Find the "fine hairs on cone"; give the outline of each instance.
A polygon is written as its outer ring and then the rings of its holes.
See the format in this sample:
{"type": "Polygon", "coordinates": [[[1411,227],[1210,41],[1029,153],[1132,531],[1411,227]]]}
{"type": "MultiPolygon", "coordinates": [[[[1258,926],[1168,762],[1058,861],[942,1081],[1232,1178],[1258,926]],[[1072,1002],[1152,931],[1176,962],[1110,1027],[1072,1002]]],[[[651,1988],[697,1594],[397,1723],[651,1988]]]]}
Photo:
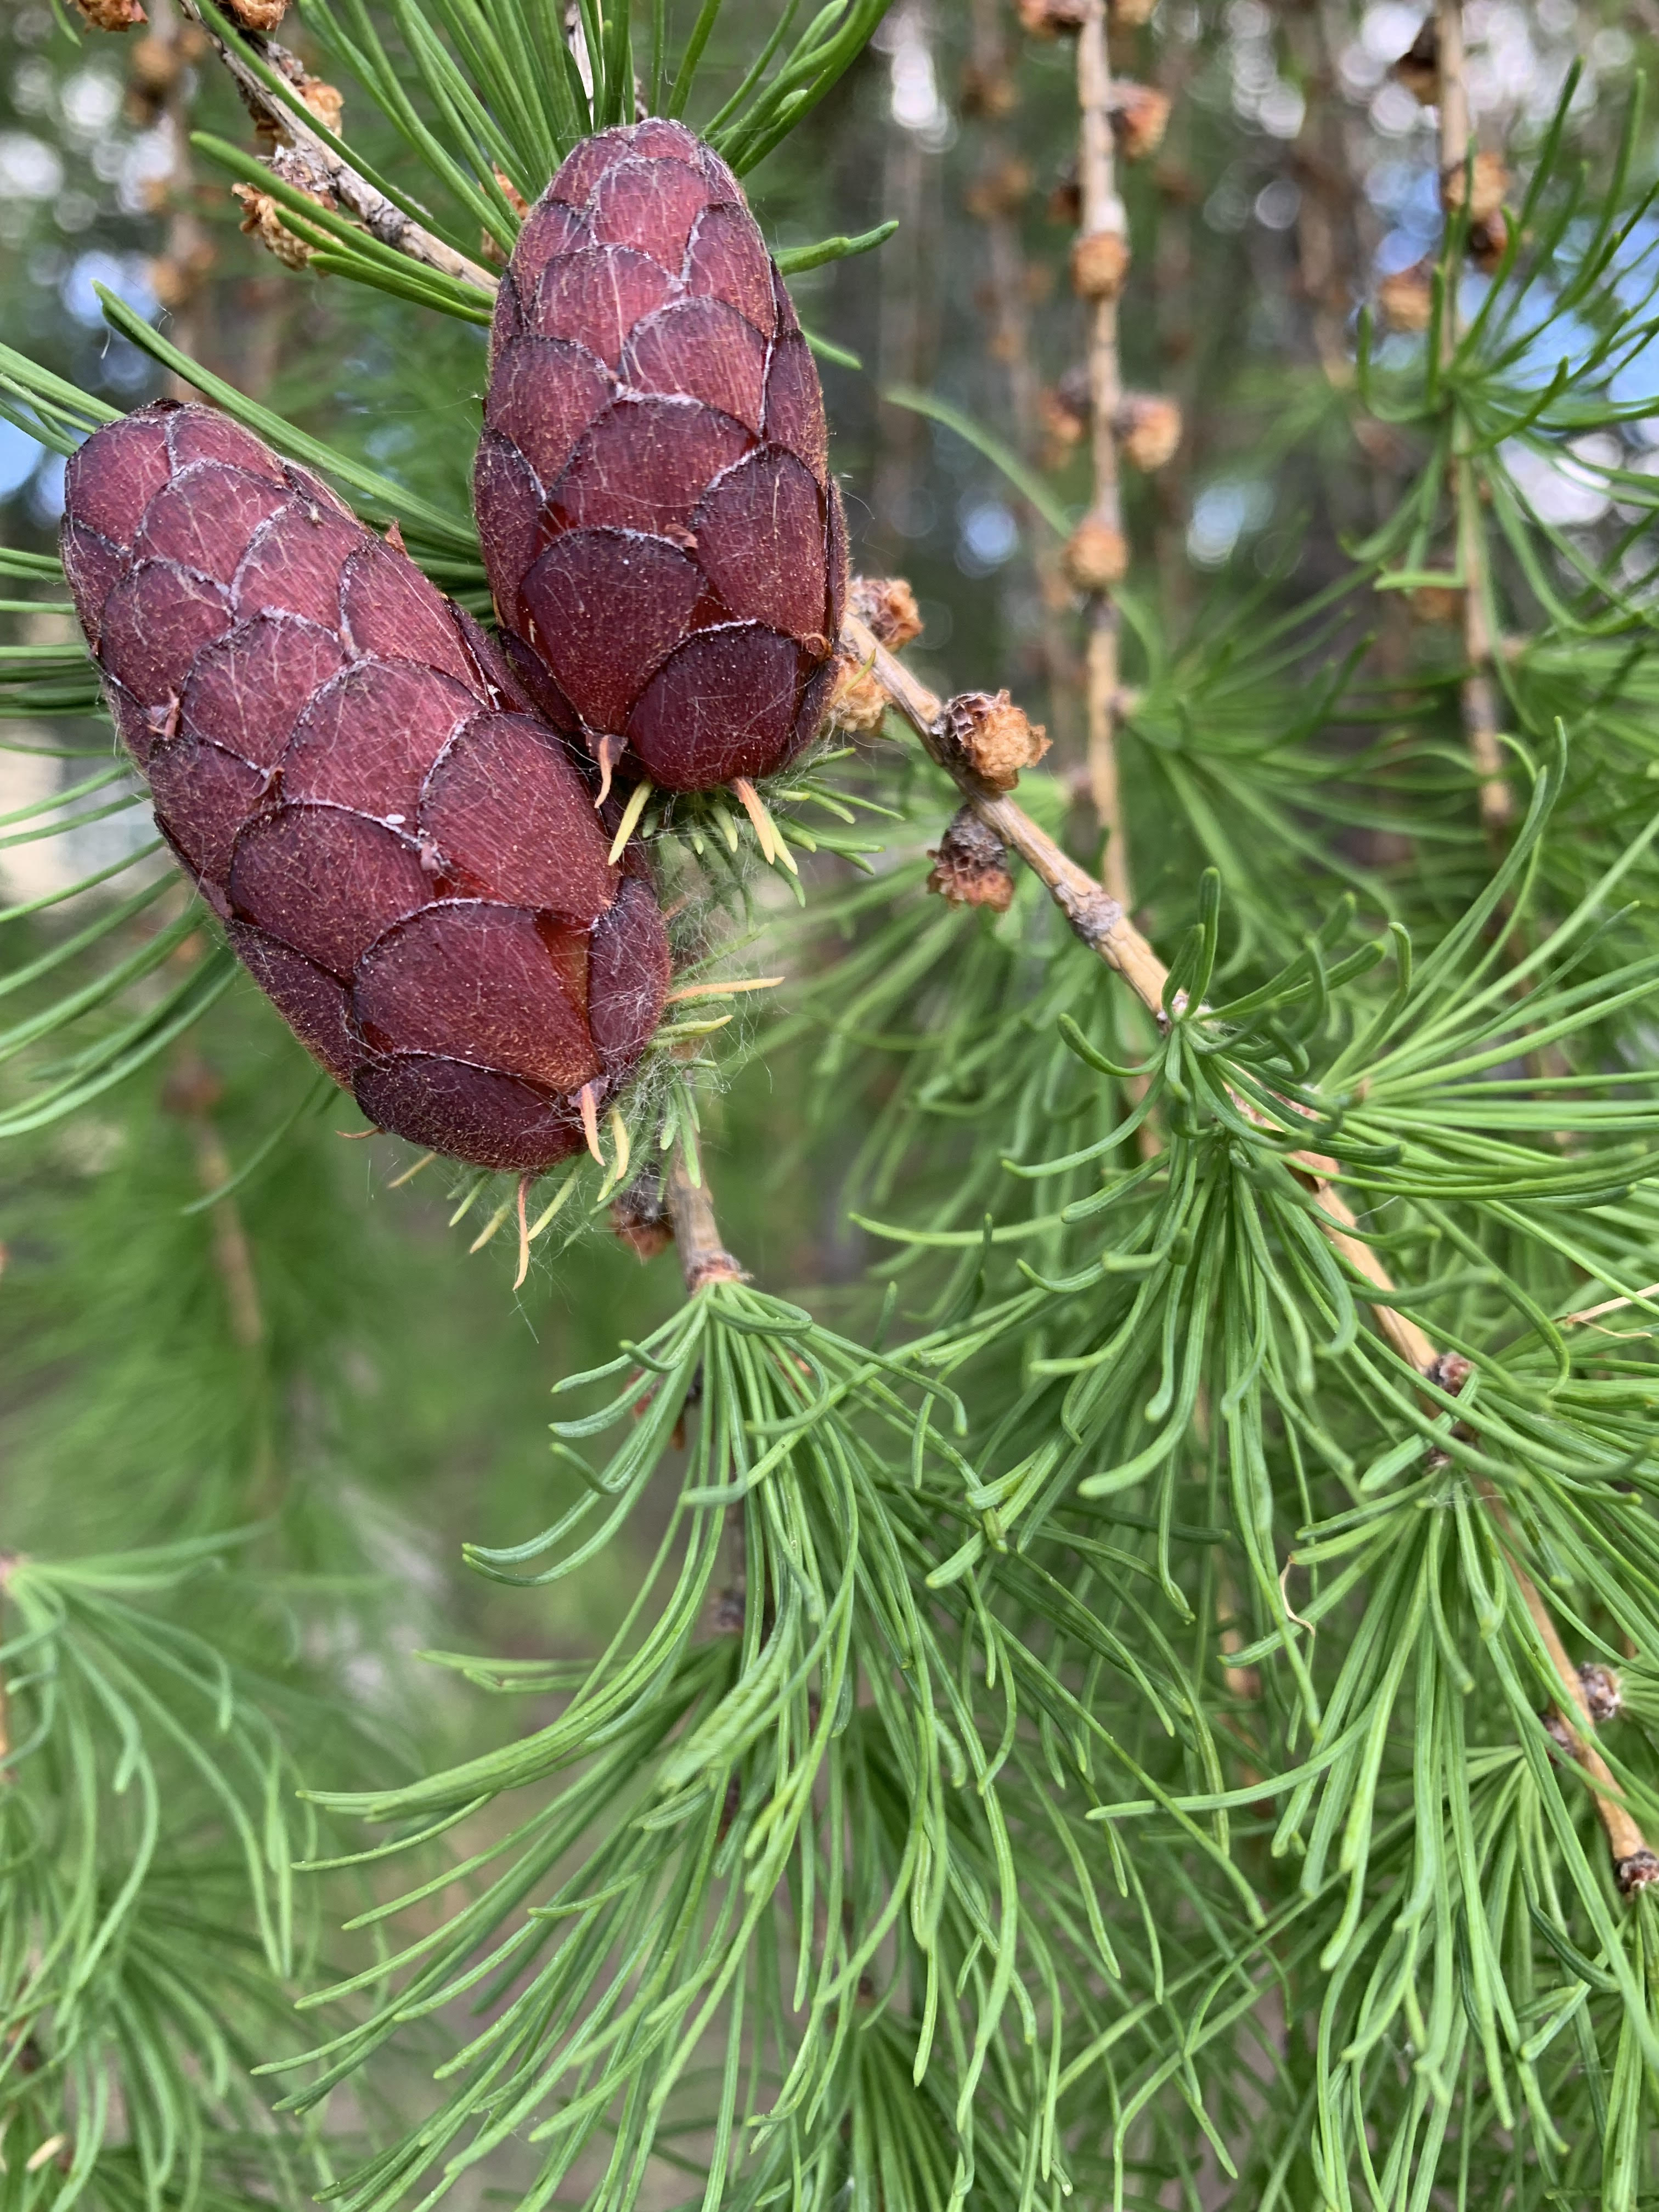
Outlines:
{"type": "Polygon", "coordinates": [[[158,825],[223,923],[233,948],[313,1055],[377,1124],[424,1146],[490,1168],[537,1171],[580,1147],[597,1107],[628,1082],[658,1024],[670,979],[667,939],[643,851],[630,842],[616,865],[585,766],[539,715],[475,622],[434,588],[402,549],[375,538],[320,483],[214,410],[161,401],[93,434],[69,464],[62,541],[64,568],[119,731],[149,786],[158,825]]]}
{"type": "Polygon", "coordinates": [[[483,437],[477,453],[474,496],[488,573],[514,661],[549,720],[582,740],[602,768],[684,793],[775,773],[817,735],[828,708],[846,588],[846,541],[838,491],[829,471],[818,375],[787,291],[731,170],[680,124],[655,118],[585,140],[562,166],[525,222],[497,295],[483,437]]]}

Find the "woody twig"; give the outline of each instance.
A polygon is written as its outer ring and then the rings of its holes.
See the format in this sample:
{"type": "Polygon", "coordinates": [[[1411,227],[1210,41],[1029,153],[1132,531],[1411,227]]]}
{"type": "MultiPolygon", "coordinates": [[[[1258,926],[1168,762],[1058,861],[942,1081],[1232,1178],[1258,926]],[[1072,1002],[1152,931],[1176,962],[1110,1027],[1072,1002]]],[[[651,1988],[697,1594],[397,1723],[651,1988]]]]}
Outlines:
{"type": "Polygon", "coordinates": [[[746,1273],[723,1244],[705,1173],[700,1170],[701,1180],[693,1182],[683,1150],[678,1150],[663,1193],[686,1288],[693,1294],[719,1282],[740,1282],[747,1279],[746,1273]]]}
{"type": "MultiPolygon", "coordinates": [[[[1452,461],[1458,571],[1461,578],[1465,671],[1459,690],[1462,715],[1472,765],[1479,780],[1479,812],[1489,835],[1500,838],[1513,818],[1514,798],[1504,770],[1488,574],[1478,483],[1465,435],[1460,434],[1452,461]]],[[[1474,152],[1467,85],[1462,0],[1437,0],[1434,27],[1441,191],[1449,225],[1466,210],[1465,238],[1483,258],[1502,251],[1504,170],[1497,157],[1474,152]]],[[[1447,256],[1447,295],[1443,305],[1442,357],[1449,359],[1460,336],[1457,298],[1463,258],[1462,247],[1447,256]]]]}
{"type": "MultiPolygon", "coordinates": [[[[275,93],[240,52],[225,40],[214,17],[196,0],[178,0],[178,4],[206,35],[255,119],[284,154],[288,179],[315,197],[331,198],[381,244],[493,297],[498,283],[489,271],[424,228],[362,176],[329,140],[334,134],[324,103],[313,107],[321,131],[304,119],[308,92],[315,85],[295,55],[274,41],[252,30],[244,33],[250,46],[257,48],[269,68],[291,86],[303,112],[298,112],[275,93]]],[[[334,122],[338,120],[337,99],[332,111],[334,122]]]]}
{"type": "MultiPolygon", "coordinates": [[[[1155,1020],[1166,1023],[1167,969],[1109,891],[1074,862],[1025,813],[1004,788],[988,781],[959,736],[962,717],[902,666],[858,616],[851,615],[843,625],[842,645],[958,787],[971,813],[1036,873],[1081,941],[1118,974],[1155,1020]]],[[[1586,1776],[1608,1840],[1617,1877],[1626,1895],[1659,1879],[1659,1861],[1621,1800],[1614,1778],[1594,1745],[1594,1719],[1582,1684],[1537,1587],[1517,1559],[1508,1517],[1495,1488],[1483,1479],[1479,1487],[1500,1534],[1510,1568],[1579,1725],[1564,1724],[1569,1747],[1586,1776]]],[[[1372,1247],[1358,1235],[1355,1215],[1338,1186],[1338,1163],[1310,1150],[1287,1154],[1287,1164],[1313,1200],[1313,1218],[1335,1252],[1381,1295],[1371,1309],[1379,1333],[1401,1358],[1436,1390],[1455,1396],[1469,1377],[1469,1364],[1461,1356],[1442,1353],[1419,1324],[1393,1304],[1395,1285],[1372,1247]]],[[[1259,1121],[1259,1110],[1240,1097],[1239,1110],[1259,1121]]]]}
{"type": "Polygon", "coordinates": [[[1066,548],[1069,580],[1086,595],[1086,690],[1090,789],[1104,841],[1102,865],[1105,890],[1121,908],[1130,905],[1130,876],[1122,815],[1116,728],[1119,688],[1119,614],[1112,592],[1127,571],[1120,484],[1118,419],[1122,394],[1119,357],[1117,302],[1130,264],[1125,208],[1116,188],[1105,0],[1089,0],[1078,37],[1080,228],[1071,255],[1073,289],[1088,304],[1087,359],[1092,483],[1090,508],[1066,548]]]}

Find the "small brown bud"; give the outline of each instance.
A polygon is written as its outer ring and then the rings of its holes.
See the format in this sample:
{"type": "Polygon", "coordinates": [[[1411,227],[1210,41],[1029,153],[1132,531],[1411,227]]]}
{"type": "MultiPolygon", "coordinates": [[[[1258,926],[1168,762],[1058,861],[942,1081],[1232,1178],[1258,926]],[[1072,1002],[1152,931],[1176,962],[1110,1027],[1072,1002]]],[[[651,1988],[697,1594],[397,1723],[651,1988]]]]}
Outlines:
{"type": "Polygon", "coordinates": [[[959,80],[959,105],[963,114],[995,121],[1008,116],[1018,104],[1018,92],[1012,78],[1005,68],[987,68],[971,60],[963,65],[959,80]]]}
{"type": "Polygon", "coordinates": [[[1622,1685],[1620,1674],[1601,1662],[1588,1662],[1578,1667],[1578,1678],[1587,1706],[1594,1721],[1600,1725],[1617,1720],[1622,1712],[1622,1685]]]}
{"type": "Polygon", "coordinates": [[[1022,769],[1035,765],[1048,750],[1050,744],[1042,726],[1032,726],[1006,689],[994,695],[981,692],[959,694],[949,702],[945,709],[947,744],[981,781],[1000,793],[1014,788],[1022,769]]]}
{"type": "Polygon", "coordinates": [[[1071,256],[1071,270],[1073,290],[1081,297],[1091,299],[1115,299],[1121,290],[1131,263],[1127,240],[1116,231],[1100,231],[1082,234],[1074,240],[1071,256]]]}
{"type": "Polygon", "coordinates": [[[1007,851],[1000,838],[966,805],[951,818],[939,848],[929,854],[935,863],[927,880],[927,890],[940,894],[949,903],[988,907],[998,914],[1006,911],[1013,897],[1014,884],[1007,866],[1007,851]]]}
{"type": "Polygon", "coordinates": [[[1426,585],[1414,587],[1407,594],[1410,611],[1416,619],[1426,624],[1444,626],[1454,624],[1461,619],[1463,607],[1463,592],[1454,586],[1426,585]]]}
{"type": "Polygon", "coordinates": [[[964,192],[964,204],[969,213],[981,221],[1017,214],[1029,198],[1032,185],[1032,173],[1027,163],[1012,156],[982,170],[964,192]]]}
{"type": "Polygon", "coordinates": [[[1570,1757],[1577,1757],[1578,1746],[1575,1733],[1564,1716],[1557,1708],[1549,1707],[1540,1717],[1545,1730],[1560,1752],[1570,1757]]]}
{"type": "Polygon", "coordinates": [[[1049,221],[1074,228],[1080,223],[1082,209],[1081,191],[1075,161],[1071,161],[1063,166],[1050,190],[1046,204],[1046,214],[1049,221]]]}
{"type": "Polygon", "coordinates": [[[1121,531],[1086,516],[1069,538],[1061,556],[1064,572],[1075,590],[1102,594],[1123,580],[1128,567],[1127,546],[1121,531]]]}
{"type": "Polygon", "coordinates": [[[1166,465],[1178,449],[1184,425],[1179,404],[1167,396],[1127,392],[1120,402],[1115,425],[1124,456],[1135,468],[1148,473],[1166,465]]]}
{"type": "Polygon", "coordinates": [[[223,1097],[224,1085],[219,1073],[204,1060],[193,1054],[173,1067],[163,1085],[161,1101],[165,1111],[182,1119],[199,1119],[213,1114],[223,1097]]]}
{"type": "Polygon", "coordinates": [[[1420,265],[1382,278],[1377,288],[1377,306],[1384,324],[1393,331],[1406,332],[1420,332],[1427,330],[1432,318],[1433,295],[1430,277],[1420,265]]]}
{"type": "Polygon", "coordinates": [[[1501,210],[1483,221],[1471,223],[1467,242],[1469,258],[1479,269],[1486,273],[1493,271],[1503,259],[1509,245],[1510,231],[1506,217],[1501,210]]]}
{"type": "Polygon", "coordinates": [[[343,122],[343,95],[336,87],[324,80],[307,75],[298,87],[301,100],[331,135],[339,136],[343,122]]]}
{"type": "Polygon", "coordinates": [[[1170,97],[1158,88],[1120,78],[1113,82],[1109,100],[1111,118],[1119,149],[1125,161],[1139,161],[1155,153],[1164,139],[1170,109],[1170,97]]]}
{"type": "Polygon", "coordinates": [[[1045,466],[1062,466],[1071,450],[1079,443],[1088,428],[1088,412],[1086,403],[1081,410],[1071,403],[1062,386],[1044,389],[1038,397],[1039,421],[1046,441],[1045,466]]]}
{"type": "Polygon", "coordinates": [[[1409,49],[1393,66],[1392,75],[1424,106],[1436,106],[1439,96],[1438,44],[1435,18],[1431,15],[1423,21],[1409,49]]]}
{"type": "MultiPolygon", "coordinates": [[[[493,173],[496,184],[522,222],[529,211],[528,204],[511,180],[499,167],[494,167],[493,173]]],[[[483,259],[495,265],[505,265],[508,255],[491,233],[483,230],[480,234],[480,253],[483,259]]]]}
{"type": "Polygon", "coordinates": [[[842,660],[836,684],[831,696],[828,718],[831,728],[850,735],[870,735],[880,729],[888,705],[886,694],[874,673],[849,655],[842,660]]]}
{"type": "Polygon", "coordinates": [[[288,0],[224,0],[228,11],[242,27],[260,33],[274,31],[280,24],[286,12],[288,0]]]}
{"type": "Polygon", "coordinates": [[[1087,14],[1087,0],[1016,0],[1016,9],[1022,29],[1030,36],[1046,40],[1065,33],[1075,33],[1082,30],[1087,14]]]}
{"type": "Polygon", "coordinates": [[[134,24],[145,22],[148,19],[139,0],[75,0],[77,9],[89,27],[99,31],[124,33],[134,24]]]}
{"type": "Polygon", "coordinates": [[[1453,1397],[1461,1395],[1474,1372],[1474,1364],[1466,1356],[1454,1352],[1446,1352],[1438,1357],[1429,1370],[1427,1380],[1453,1397]]]}
{"type": "Polygon", "coordinates": [[[644,1263],[659,1255],[673,1242],[674,1231],[664,1203],[659,1179],[651,1170],[646,1170],[611,1203],[611,1216],[613,1234],[644,1263]]]}
{"type": "MultiPolygon", "coordinates": [[[[246,210],[240,227],[245,234],[256,236],[288,269],[302,270],[313,258],[313,247],[285,225],[281,207],[273,197],[250,185],[237,183],[231,189],[246,210]]],[[[276,176],[295,185],[319,206],[331,210],[336,204],[332,195],[316,190],[310,167],[290,149],[278,149],[265,163],[276,176]]]]}
{"type": "Polygon", "coordinates": [[[903,578],[858,578],[854,580],[849,596],[851,607],[885,648],[896,653],[922,634],[923,623],[912,588],[903,578]]]}
{"type": "Polygon", "coordinates": [[[128,59],[131,80],[148,94],[158,97],[165,94],[177,80],[183,64],[176,43],[169,39],[162,39],[151,32],[136,44],[128,59]]]}
{"type": "Polygon", "coordinates": [[[157,257],[149,262],[148,273],[152,290],[160,306],[173,312],[185,306],[198,291],[216,257],[212,245],[204,240],[186,255],[157,257]]]}
{"type": "Polygon", "coordinates": [[[1461,164],[1443,174],[1442,181],[1442,204],[1449,210],[1463,208],[1467,196],[1471,226],[1483,224],[1501,213],[1509,181],[1507,171],[1499,155],[1488,152],[1475,153],[1468,175],[1461,164]]]}
{"type": "Polygon", "coordinates": [[[1617,1881],[1622,1895],[1628,1897],[1659,1881],[1659,1856],[1651,1850],[1645,1847],[1618,1863],[1615,1871],[1617,1881]]]}
{"type": "Polygon", "coordinates": [[[710,1610],[709,1624],[711,1632],[716,1635],[731,1636],[740,1635],[744,1630],[746,1607],[745,1595],[741,1588],[727,1586],[716,1595],[710,1610]]]}

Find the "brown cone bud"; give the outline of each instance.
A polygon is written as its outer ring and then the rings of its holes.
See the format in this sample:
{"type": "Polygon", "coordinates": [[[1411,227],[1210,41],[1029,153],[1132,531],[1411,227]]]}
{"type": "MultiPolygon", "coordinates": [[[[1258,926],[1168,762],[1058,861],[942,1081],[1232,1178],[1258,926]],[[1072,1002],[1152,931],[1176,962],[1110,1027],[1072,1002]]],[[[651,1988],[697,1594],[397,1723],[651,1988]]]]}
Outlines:
{"type": "Polygon", "coordinates": [[[673,1228],[664,1201],[660,1181],[654,1172],[647,1169],[613,1201],[610,1212],[614,1235],[644,1263],[664,1253],[674,1240],[673,1228]]]}
{"type": "Polygon", "coordinates": [[[1420,332],[1427,330],[1432,319],[1432,288],[1429,276],[1420,265],[1382,278],[1377,288],[1377,306],[1383,322],[1391,330],[1406,332],[1420,332]]]}
{"type": "Polygon", "coordinates": [[[1047,40],[1064,33],[1077,33],[1082,28],[1087,15],[1087,0],[1016,0],[1017,12],[1022,29],[1030,36],[1047,40]]]}
{"type": "Polygon", "coordinates": [[[1018,104],[1018,92],[1011,75],[1003,68],[988,69],[971,60],[964,64],[959,80],[959,103],[963,114],[994,121],[1006,118],[1018,104]]]}
{"type": "Polygon", "coordinates": [[[1007,851],[1000,838],[966,805],[951,818],[939,848],[929,854],[935,863],[927,880],[927,890],[942,895],[949,903],[988,907],[996,913],[1006,912],[1013,896],[1014,884],[1007,866],[1007,851]]]}
{"type": "Polygon", "coordinates": [[[289,0],[224,0],[229,15],[246,29],[261,33],[268,33],[278,27],[286,12],[289,0]]]}
{"type": "Polygon", "coordinates": [[[133,82],[149,96],[156,99],[165,94],[179,77],[183,64],[176,45],[171,39],[161,39],[152,33],[137,42],[129,58],[130,74],[133,82]]]}
{"type": "Polygon", "coordinates": [[[1120,402],[1115,425],[1124,456],[1136,468],[1147,473],[1165,466],[1179,447],[1183,428],[1182,411],[1177,401],[1163,395],[1126,392],[1120,402]]]}
{"type": "Polygon", "coordinates": [[[198,292],[217,257],[211,242],[204,240],[185,256],[159,256],[149,262],[148,273],[152,291],[161,307],[173,312],[186,304],[198,292]]]}
{"type": "Polygon", "coordinates": [[[1164,139],[1171,106],[1169,96],[1155,88],[1121,79],[1114,81],[1109,98],[1110,114],[1118,146],[1124,160],[1133,163],[1155,154],[1164,139]]]}
{"type": "Polygon", "coordinates": [[[1124,579],[1128,568],[1127,546],[1121,532],[1087,516],[1069,538],[1061,556],[1065,574],[1076,590],[1095,594],[1104,593],[1124,579]]]}
{"type": "Polygon", "coordinates": [[[871,735],[881,727],[888,703],[886,694],[873,672],[850,656],[842,656],[838,662],[839,673],[836,686],[831,696],[829,715],[831,728],[850,735],[871,735]]]}
{"type": "Polygon", "coordinates": [[[1081,191],[1075,161],[1069,161],[1062,166],[1048,194],[1045,210],[1048,221],[1075,229],[1081,222],[1082,209],[1081,191]]]}
{"type": "MultiPolygon", "coordinates": [[[[246,210],[240,227],[244,234],[257,236],[283,265],[295,271],[303,269],[312,258],[314,248],[284,222],[283,208],[273,196],[240,181],[232,186],[232,194],[246,210]]],[[[278,147],[264,164],[274,174],[296,188],[320,207],[332,210],[337,204],[331,192],[318,189],[310,162],[291,148],[278,147]]]]}
{"type": "Polygon", "coordinates": [[[851,608],[865,623],[882,646],[893,652],[902,650],[922,633],[923,624],[911,586],[903,578],[860,578],[854,580],[849,593],[851,608]]]}
{"type": "Polygon", "coordinates": [[[1592,1719],[1599,1725],[1618,1720],[1622,1711],[1622,1685],[1619,1674],[1601,1662],[1588,1662],[1578,1667],[1578,1679],[1592,1719]]]}
{"type": "Polygon", "coordinates": [[[78,11],[91,28],[105,32],[125,33],[133,25],[148,21],[139,0],[75,0],[78,11]]]}
{"type": "Polygon", "coordinates": [[[994,695],[981,692],[957,695],[946,704],[946,743],[963,765],[992,790],[1002,793],[1014,788],[1021,770],[1039,762],[1050,746],[1042,726],[1032,726],[1006,689],[994,695]]]}
{"type": "Polygon", "coordinates": [[[1031,170],[1024,161],[1011,156],[981,171],[963,193],[966,210],[980,221],[1018,214],[1030,196],[1033,180],[1031,170]]]}
{"type": "Polygon", "coordinates": [[[94,432],[67,463],[61,548],[66,576],[118,732],[148,784],[157,825],[224,927],[230,945],[308,1050],[379,1127],[480,1166],[533,1173],[581,1148],[595,1111],[622,1091],[655,1030],[669,987],[669,945],[641,847],[609,857],[620,805],[597,811],[585,762],[534,711],[492,643],[398,548],[369,532],[322,483],[212,408],[159,402],[94,432]]]}
{"type": "Polygon", "coordinates": [[[1475,153],[1468,176],[1461,164],[1446,173],[1442,179],[1442,204],[1449,210],[1462,208],[1467,195],[1471,226],[1483,224],[1501,215],[1509,181],[1507,170],[1500,156],[1489,152],[1475,153]]]}
{"type": "Polygon", "coordinates": [[[1067,452],[1081,441],[1088,428],[1089,413],[1086,398],[1080,408],[1068,397],[1063,382],[1059,386],[1045,388],[1038,397],[1040,426],[1054,455],[1053,465],[1060,465],[1067,452]]]}
{"type": "Polygon", "coordinates": [[[1071,257],[1073,289],[1081,297],[1091,299],[1115,299],[1121,290],[1130,265],[1130,251],[1127,240],[1116,231],[1101,231],[1082,234],[1073,241],[1071,257]]]}
{"type": "Polygon", "coordinates": [[[1467,246],[1470,259],[1482,272],[1490,273],[1498,267],[1508,248],[1510,232],[1507,218],[1501,210],[1483,221],[1472,223],[1468,235],[1467,246]]]}
{"type": "Polygon", "coordinates": [[[1433,15],[1425,18],[1418,31],[1410,49],[1393,65],[1392,75],[1422,106],[1436,106],[1439,96],[1437,30],[1433,15]]]}
{"type": "Polygon", "coordinates": [[[1427,584],[1412,588],[1407,595],[1413,617],[1429,625],[1450,625],[1461,620],[1463,608],[1463,593],[1456,587],[1427,584]]]}

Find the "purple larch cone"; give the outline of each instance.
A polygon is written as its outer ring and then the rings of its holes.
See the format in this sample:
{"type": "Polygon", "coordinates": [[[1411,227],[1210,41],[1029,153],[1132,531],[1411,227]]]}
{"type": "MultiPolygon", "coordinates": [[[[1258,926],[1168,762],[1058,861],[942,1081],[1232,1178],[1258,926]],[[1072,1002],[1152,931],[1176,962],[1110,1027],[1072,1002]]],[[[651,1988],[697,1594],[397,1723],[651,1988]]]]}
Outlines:
{"type": "Polygon", "coordinates": [[[553,720],[580,736],[607,769],[627,750],[627,766],[667,789],[689,791],[772,774],[814,738],[824,716],[845,593],[846,541],[838,491],[830,474],[819,379],[787,292],[731,170],[682,125],[653,118],[579,144],[527,217],[501,284],[491,334],[492,367],[474,494],[486,565],[514,662],[553,720]]]}
{"type": "Polygon", "coordinates": [[[434,1149],[495,1169],[539,1170],[583,1143],[583,1116],[625,1083],[658,1024],[670,975],[666,935],[642,854],[633,845],[616,866],[579,757],[538,714],[477,623],[436,591],[403,550],[374,537],[317,480],[208,407],[159,403],[95,433],[69,463],[62,544],[65,570],[121,735],[149,782],[158,825],[224,923],[234,950],[310,1051],[377,1124],[434,1149]]]}

